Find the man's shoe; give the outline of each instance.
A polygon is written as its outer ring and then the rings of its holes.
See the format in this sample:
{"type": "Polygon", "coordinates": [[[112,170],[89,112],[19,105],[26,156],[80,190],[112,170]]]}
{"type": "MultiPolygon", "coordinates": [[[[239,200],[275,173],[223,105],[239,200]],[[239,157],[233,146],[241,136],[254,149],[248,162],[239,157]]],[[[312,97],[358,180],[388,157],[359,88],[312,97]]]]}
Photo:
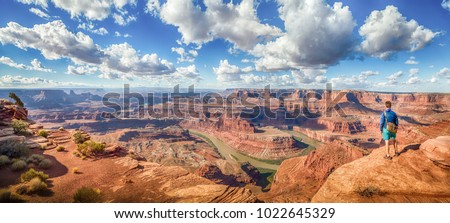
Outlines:
{"type": "Polygon", "coordinates": [[[388,160],[392,160],[392,157],[389,155],[385,155],[384,158],[388,160]]]}

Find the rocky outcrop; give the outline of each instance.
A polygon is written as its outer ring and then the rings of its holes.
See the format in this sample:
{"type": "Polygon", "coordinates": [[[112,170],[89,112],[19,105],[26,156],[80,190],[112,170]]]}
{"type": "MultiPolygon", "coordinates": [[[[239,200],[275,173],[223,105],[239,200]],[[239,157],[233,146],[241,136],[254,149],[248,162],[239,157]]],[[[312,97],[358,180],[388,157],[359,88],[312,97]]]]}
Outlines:
{"type": "Polygon", "coordinates": [[[220,118],[216,124],[216,127],[218,131],[229,131],[233,132],[250,133],[255,133],[256,130],[254,126],[249,121],[237,118],[220,118]]]}
{"type": "Polygon", "coordinates": [[[327,119],[318,119],[317,124],[326,126],[326,129],[330,131],[335,133],[354,134],[361,132],[365,132],[366,130],[365,126],[362,125],[360,121],[335,121],[327,119]]]}
{"type": "Polygon", "coordinates": [[[366,127],[358,120],[346,120],[342,118],[338,118],[337,117],[333,118],[324,118],[312,119],[308,119],[304,122],[302,122],[300,127],[306,128],[310,128],[316,130],[324,130],[329,131],[334,133],[349,134],[349,135],[364,132],[366,131],[366,127]]]}
{"type": "Polygon", "coordinates": [[[255,184],[259,180],[260,176],[259,170],[247,162],[242,164],[235,162],[224,160],[218,160],[214,163],[207,163],[203,165],[195,171],[196,175],[209,179],[217,183],[222,184],[234,186],[244,186],[248,184],[255,184]]]}
{"type": "Polygon", "coordinates": [[[140,162],[127,157],[123,157],[113,160],[115,165],[119,165],[121,171],[126,170],[121,177],[109,182],[110,185],[115,185],[112,193],[107,196],[114,202],[187,202],[191,203],[200,202],[212,202],[216,203],[221,202],[225,203],[236,202],[242,203],[245,202],[256,202],[256,198],[248,189],[217,184],[210,180],[191,173],[180,167],[174,166],[162,166],[158,164],[147,162],[140,162]]]}
{"type": "Polygon", "coordinates": [[[203,177],[219,184],[232,185],[236,185],[237,183],[235,177],[232,175],[227,175],[223,174],[219,167],[217,165],[211,164],[205,164],[198,168],[195,172],[195,174],[199,176],[203,177]]]}
{"type": "Polygon", "coordinates": [[[310,200],[331,173],[337,169],[342,165],[363,157],[363,153],[356,148],[338,141],[334,141],[334,142],[321,146],[307,156],[293,158],[283,161],[276,173],[269,193],[261,195],[260,199],[270,202],[309,202],[310,200]]]}
{"type": "Polygon", "coordinates": [[[439,137],[435,138],[437,139],[432,139],[428,140],[421,145],[420,148],[429,159],[435,163],[443,166],[450,167],[450,136],[443,136],[439,137]]]}
{"type": "Polygon", "coordinates": [[[10,123],[13,119],[22,120],[27,120],[28,118],[28,111],[27,109],[20,106],[14,104],[8,100],[4,99],[0,99],[0,122],[5,123],[3,124],[10,123]]]}
{"type": "Polygon", "coordinates": [[[443,161],[448,164],[448,145],[445,149],[448,137],[441,137],[435,140],[426,141],[421,147],[417,144],[405,146],[402,150],[401,155],[391,160],[387,160],[383,158],[385,152],[382,148],[375,150],[368,156],[344,165],[339,168],[330,175],[327,180],[313,198],[312,202],[450,202],[450,169],[445,165],[441,165],[443,161]],[[439,165],[436,165],[436,160],[439,160],[439,165]]]}
{"type": "Polygon", "coordinates": [[[322,142],[331,142],[337,139],[338,137],[335,135],[329,133],[329,132],[322,130],[314,130],[309,128],[305,128],[297,126],[294,126],[292,131],[296,131],[304,134],[311,138],[315,139],[322,142]]]}

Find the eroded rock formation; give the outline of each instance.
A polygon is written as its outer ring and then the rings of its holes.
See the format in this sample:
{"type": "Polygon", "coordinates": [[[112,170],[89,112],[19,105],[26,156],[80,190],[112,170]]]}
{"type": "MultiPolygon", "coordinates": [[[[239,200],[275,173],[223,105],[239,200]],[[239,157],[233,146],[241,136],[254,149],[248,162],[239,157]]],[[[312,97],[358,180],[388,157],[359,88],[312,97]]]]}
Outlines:
{"type": "Polygon", "coordinates": [[[334,142],[321,146],[307,156],[297,157],[285,160],[280,166],[276,173],[269,193],[261,195],[260,199],[272,202],[308,202],[319,189],[330,174],[342,165],[362,157],[363,153],[356,148],[338,141],[334,141],[334,142]]]}
{"type": "Polygon", "coordinates": [[[446,165],[449,161],[449,136],[427,141],[421,146],[418,144],[409,145],[404,147],[399,157],[396,157],[392,160],[387,160],[383,158],[384,152],[382,148],[375,150],[368,156],[344,165],[339,168],[330,175],[325,183],[313,198],[313,202],[450,202],[450,169],[446,165]]]}
{"type": "Polygon", "coordinates": [[[255,157],[276,159],[294,155],[299,152],[296,147],[294,138],[289,134],[280,131],[274,128],[269,128],[269,127],[257,129],[248,121],[238,118],[225,118],[223,117],[216,121],[205,119],[197,119],[183,120],[180,125],[186,128],[199,129],[197,130],[208,132],[215,135],[235,149],[244,153],[255,157]]]}

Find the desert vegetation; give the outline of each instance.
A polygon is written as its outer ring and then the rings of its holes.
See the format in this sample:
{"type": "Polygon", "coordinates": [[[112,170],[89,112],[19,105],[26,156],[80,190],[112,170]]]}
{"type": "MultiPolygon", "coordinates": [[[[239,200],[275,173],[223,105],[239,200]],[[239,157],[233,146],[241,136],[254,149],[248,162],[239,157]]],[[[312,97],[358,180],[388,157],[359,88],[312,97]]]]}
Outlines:
{"type": "Polygon", "coordinates": [[[73,139],[76,145],[77,144],[81,144],[88,140],[88,136],[87,138],[86,134],[84,134],[81,132],[77,131],[77,132],[73,134],[73,139]]]}
{"type": "Polygon", "coordinates": [[[11,158],[16,158],[25,157],[29,154],[29,150],[25,143],[17,141],[9,140],[0,144],[0,154],[5,155],[11,158]]]}
{"type": "Polygon", "coordinates": [[[45,130],[41,129],[43,130],[39,130],[37,133],[37,135],[42,137],[47,138],[49,135],[49,131],[45,130]]]}
{"type": "Polygon", "coordinates": [[[51,168],[53,163],[52,162],[50,159],[46,158],[42,155],[36,154],[32,154],[31,156],[26,159],[27,163],[32,163],[38,166],[42,169],[47,169],[51,168]]]}
{"type": "Polygon", "coordinates": [[[106,148],[105,144],[99,143],[94,141],[88,140],[81,144],[78,144],[77,147],[77,151],[79,154],[79,155],[87,157],[98,155],[104,152],[105,146],[106,148]]]}
{"type": "Polygon", "coordinates": [[[24,201],[20,198],[20,196],[13,192],[8,188],[4,188],[6,189],[0,189],[0,203],[16,203],[24,201]]]}
{"type": "Polygon", "coordinates": [[[63,146],[57,146],[56,149],[57,152],[61,152],[65,151],[65,147],[63,146]]]}
{"type": "Polygon", "coordinates": [[[24,104],[20,97],[17,96],[14,92],[10,92],[9,95],[9,97],[15,101],[15,105],[22,107],[24,107],[24,104]]]}
{"type": "Polygon", "coordinates": [[[14,171],[19,171],[23,170],[27,167],[27,163],[25,161],[18,159],[16,160],[15,160],[11,166],[11,169],[14,171]]]}
{"type": "Polygon", "coordinates": [[[72,173],[75,174],[79,174],[80,172],[79,173],[79,168],[77,167],[73,167],[71,170],[72,173]]]}
{"type": "Polygon", "coordinates": [[[102,195],[100,190],[88,187],[82,187],[77,190],[73,196],[73,202],[76,203],[100,203],[102,200],[102,195]]]}
{"type": "Polygon", "coordinates": [[[15,134],[19,135],[23,135],[25,136],[30,135],[30,132],[28,130],[29,123],[25,121],[21,120],[14,119],[12,122],[12,126],[15,134]]]}
{"type": "Polygon", "coordinates": [[[15,192],[18,194],[24,195],[25,194],[29,195],[34,194],[42,194],[48,191],[48,186],[46,182],[46,181],[49,177],[48,175],[41,171],[36,171],[35,169],[31,168],[27,171],[28,172],[22,173],[20,179],[21,183],[16,187],[15,192]]]}
{"type": "Polygon", "coordinates": [[[4,166],[6,166],[10,164],[11,162],[11,161],[8,156],[4,155],[0,155],[0,168],[4,166]]]}

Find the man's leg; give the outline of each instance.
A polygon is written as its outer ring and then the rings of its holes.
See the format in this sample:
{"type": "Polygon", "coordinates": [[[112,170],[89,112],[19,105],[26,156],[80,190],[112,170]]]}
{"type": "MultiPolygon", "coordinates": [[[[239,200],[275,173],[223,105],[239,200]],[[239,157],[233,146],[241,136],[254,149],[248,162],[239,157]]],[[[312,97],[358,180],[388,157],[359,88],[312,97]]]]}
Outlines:
{"type": "Polygon", "coordinates": [[[390,156],[390,155],[389,140],[385,140],[386,152],[386,156],[390,156]]]}
{"type": "Polygon", "coordinates": [[[398,147],[398,141],[397,143],[396,139],[393,139],[394,146],[394,150],[396,155],[399,154],[398,147]]]}

